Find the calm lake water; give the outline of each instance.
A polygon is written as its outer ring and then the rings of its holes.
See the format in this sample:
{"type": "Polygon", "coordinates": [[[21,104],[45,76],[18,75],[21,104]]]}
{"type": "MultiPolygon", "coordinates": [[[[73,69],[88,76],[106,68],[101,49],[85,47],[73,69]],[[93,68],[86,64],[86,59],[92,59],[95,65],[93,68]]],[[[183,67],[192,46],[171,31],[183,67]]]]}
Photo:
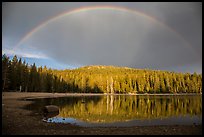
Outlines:
{"type": "Polygon", "coordinates": [[[43,107],[47,105],[55,105],[59,106],[59,114],[54,116],[42,119],[47,122],[62,123],[69,123],[81,126],[90,127],[108,127],[112,126],[117,127],[140,126],[155,125],[185,125],[202,124],[202,95],[97,95],[99,96],[93,95],[95,96],[75,96],[55,98],[35,99],[35,102],[32,104],[25,107],[36,112],[41,112],[43,107]]]}

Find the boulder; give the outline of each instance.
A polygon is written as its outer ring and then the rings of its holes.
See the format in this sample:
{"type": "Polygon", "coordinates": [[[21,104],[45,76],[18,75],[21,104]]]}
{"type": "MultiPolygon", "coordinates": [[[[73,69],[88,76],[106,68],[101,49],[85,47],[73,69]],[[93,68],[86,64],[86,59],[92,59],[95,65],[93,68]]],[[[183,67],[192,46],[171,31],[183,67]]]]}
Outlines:
{"type": "Polygon", "coordinates": [[[45,114],[46,113],[55,113],[55,112],[59,113],[59,107],[54,105],[47,105],[49,106],[45,106],[43,110],[45,114]]]}

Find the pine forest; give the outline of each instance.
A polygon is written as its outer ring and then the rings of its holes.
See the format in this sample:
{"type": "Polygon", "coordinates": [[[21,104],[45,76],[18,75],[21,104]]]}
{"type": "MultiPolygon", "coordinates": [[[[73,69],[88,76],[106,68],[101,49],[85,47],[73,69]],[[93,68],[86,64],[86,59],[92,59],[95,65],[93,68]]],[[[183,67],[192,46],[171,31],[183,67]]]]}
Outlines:
{"type": "Polygon", "coordinates": [[[194,74],[186,73],[181,73],[157,70],[141,69],[135,69],[126,67],[108,66],[96,65],[90,66],[86,66],[75,69],[69,69],[61,70],[51,69],[44,66],[37,67],[35,63],[31,65],[28,65],[25,60],[23,61],[15,55],[11,60],[5,53],[2,57],[2,85],[3,91],[10,91],[33,92],[49,92],[54,93],[58,92],[65,93],[112,93],[110,94],[118,93],[122,94],[141,93],[151,93],[149,94],[158,93],[202,93],[202,74],[192,73],[194,74]]]}

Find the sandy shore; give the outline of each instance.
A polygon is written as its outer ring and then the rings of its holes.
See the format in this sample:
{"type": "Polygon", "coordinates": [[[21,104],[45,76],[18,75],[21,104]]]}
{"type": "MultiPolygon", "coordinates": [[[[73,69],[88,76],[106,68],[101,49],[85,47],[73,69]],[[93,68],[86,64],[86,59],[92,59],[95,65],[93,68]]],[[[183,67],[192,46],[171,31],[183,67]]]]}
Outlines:
{"type": "Polygon", "coordinates": [[[67,94],[53,93],[55,94],[49,93],[33,93],[7,92],[3,92],[2,95],[2,134],[5,135],[202,135],[202,125],[182,126],[174,125],[176,126],[152,126],[126,127],[98,128],[99,127],[94,128],[90,128],[80,127],[69,124],[63,124],[47,123],[43,122],[41,118],[42,118],[40,114],[35,114],[32,112],[21,108],[32,101],[18,100],[21,98],[29,97],[30,98],[53,97],[68,96],[73,95],[77,96],[83,94],[67,94]]]}

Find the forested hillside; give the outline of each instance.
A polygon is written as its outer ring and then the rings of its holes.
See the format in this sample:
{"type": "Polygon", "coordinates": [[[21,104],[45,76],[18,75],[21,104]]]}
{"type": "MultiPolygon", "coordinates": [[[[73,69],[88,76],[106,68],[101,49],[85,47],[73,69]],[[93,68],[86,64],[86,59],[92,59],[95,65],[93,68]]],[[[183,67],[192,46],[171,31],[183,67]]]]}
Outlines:
{"type": "Polygon", "coordinates": [[[48,69],[46,66],[42,67],[36,67],[35,63],[29,66],[24,60],[22,63],[21,57],[19,60],[16,55],[11,59],[4,54],[2,57],[2,86],[4,91],[12,91],[33,92],[65,92],[88,93],[152,93],[202,93],[202,74],[178,73],[166,71],[153,70],[143,69],[136,69],[124,67],[106,66],[87,66],[76,69],[70,70],[56,70],[48,69]]]}

